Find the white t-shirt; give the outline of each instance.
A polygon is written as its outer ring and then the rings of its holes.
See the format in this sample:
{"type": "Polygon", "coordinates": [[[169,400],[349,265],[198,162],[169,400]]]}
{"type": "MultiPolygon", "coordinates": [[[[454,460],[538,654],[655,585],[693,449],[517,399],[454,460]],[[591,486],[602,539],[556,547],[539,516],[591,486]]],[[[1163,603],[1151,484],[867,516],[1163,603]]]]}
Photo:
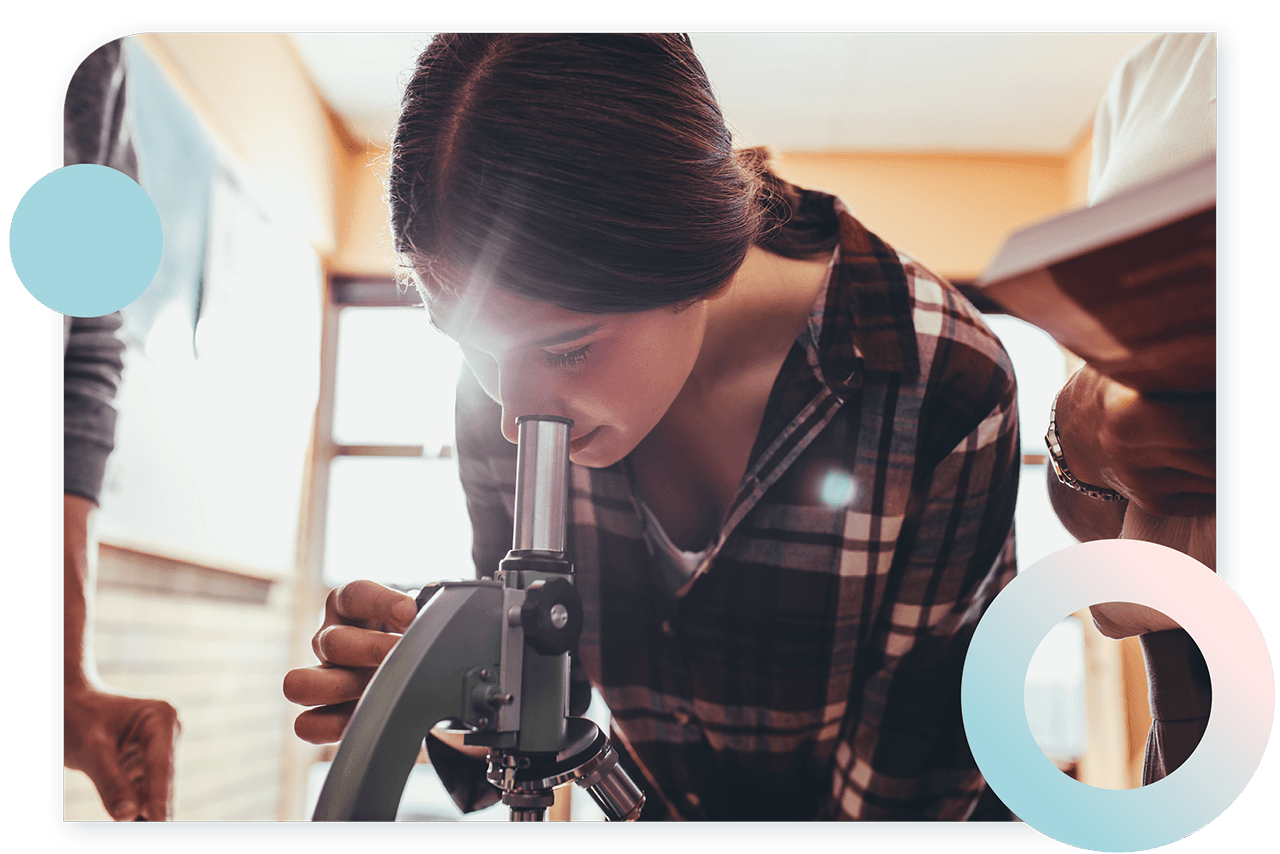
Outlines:
{"type": "Polygon", "coordinates": [[[1088,204],[1094,204],[1125,188],[1148,179],[1160,173],[1197,160],[1216,150],[1216,34],[1161,34],[1135,49],[1117,69],[1101,102],[1095,120],[1088,204]]]}
{"type": "Polygon", "coordinates": [[[710,543],[700,551],[686,551],[676,546],[670,539],[662,525],[648,505],[641,500],[637,502],[644,515],[646,533],[659,569],[670,592],[674,595],[696,573],[713,549],[715,542],[710,543]]]}

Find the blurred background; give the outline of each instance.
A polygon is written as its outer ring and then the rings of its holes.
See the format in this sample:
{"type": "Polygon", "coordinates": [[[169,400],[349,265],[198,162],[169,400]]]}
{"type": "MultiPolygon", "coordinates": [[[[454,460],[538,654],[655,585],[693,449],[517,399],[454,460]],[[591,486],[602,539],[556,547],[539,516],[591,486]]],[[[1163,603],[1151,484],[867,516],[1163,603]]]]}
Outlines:
{"type": "MultiPolygon", "coordinates": [[[[126,39],[142,181],[160,209],[167,237],[160,271],[145,296],[126,311],[127,353],[117,432],[100,511],[95,647],[101,677],[123,691],[167,699],[178,707],[184,729],[177,749],[176,820],[306,819],[333,751],[298,741],[280,684],[288,668],[315,663],[309,646],[330,587],[368,577],[404,589],[472,574],[469,527],[453,455],[453,385],[462,361],[455,346],[430,326],[415,294],[397,288],[381,182],[401,89],[430,33],[184,34],[142,34],[126,39]]],[[[1149,33],[784,34],[704,33],[691,36],[740,145],[769,145],[782,178],[840,196],[858,219],[888,242],[968,290],[1010,231],[1085,202],[1093,112],[1115,68],[1149,33]]],[[[1149,717],[1144,667],[1135,641],[1108,642],[1085,620],[1066,614],[1035,656],[1025,684],[1028,721],[1044,751],[1070,775],[1108,789],[1137,786],[1149,717]]],[[[1047,335],[1008,316],[987,315],[1014,359],[1021,391],[1024,465],[1017,520],[1020,567],[1073,543],[1048,506],[1043,436],[1050,400],[1075,364],[1047,335]]],[[[460,819],[424,763],[406,789],[401,818],[460,819]]],[[[64,816],[70,821],[108,818],[88,778],[66,770],[64,816]]],[[[560,818],[596,818],[590,804],[566,797],[553,813],[560,818]]],[[[506,820],[504,808],[467,818],[506,820]]]]}

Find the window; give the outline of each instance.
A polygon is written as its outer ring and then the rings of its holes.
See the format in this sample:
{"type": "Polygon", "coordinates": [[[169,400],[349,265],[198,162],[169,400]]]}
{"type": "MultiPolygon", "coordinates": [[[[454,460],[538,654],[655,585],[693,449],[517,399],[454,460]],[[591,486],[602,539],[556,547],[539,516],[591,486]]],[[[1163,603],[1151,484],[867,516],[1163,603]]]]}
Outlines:
{"type": "MultiPolygon", "coordinates": [[[[454,389],[463,363],[458,345],[431,326],[415,292],[403,293],[392,280],[354,280],[335,277],[330,280],[325,329],[326,378],[317,426],[317,452],[313,474],[323,536],[319,577],[323,589],[365,577],[395,588],[411,591],[430,581],[473,578],[470,525],[454,452],[454,389]]],[[[457,810],[430,766],[416,765],[404,790],[399,815],[404,820],[508,820],[508,808],[501,804],[464,816],[457,810]]],[[[581,821],[604,818],[587,794],[574,788],[559,814],[581,821]]],[[[321,759],[307,771],[308,815],[312,812],[330,765],[321,759]]],[[[607,730],[607,711],[597,695],[587,715],[607,730]]]]}
{"type": "Polygon", "coordinates": [[[1047,487],[1047,450],[1043,440],[1052,401],[1068,375],[1065,355],[1060,347],[1047,333],[1019,319],[1006,315],[985,315],[984,320],[1001,340],[1012,361],[1018,385],[1020,437],[1023,458],[1015,523],[1017,532],[1017,555],[1019,570],[1024,569],[1050,554],[1077,542],[1062,526],[1049,503],[1047,487]]]}
{"type": "Polygon", "coordinates": [[[371,578],[389,586],[410,590],[431,581],[472,577],[470,524],[453,454],[454,388],[463,361],[456,344],[432,327],[422,307],[350,305],[339,307],[337,353],[332,426],[334,455],[330,464],[323,582],[328,588],[359,578],[371,578]]]}

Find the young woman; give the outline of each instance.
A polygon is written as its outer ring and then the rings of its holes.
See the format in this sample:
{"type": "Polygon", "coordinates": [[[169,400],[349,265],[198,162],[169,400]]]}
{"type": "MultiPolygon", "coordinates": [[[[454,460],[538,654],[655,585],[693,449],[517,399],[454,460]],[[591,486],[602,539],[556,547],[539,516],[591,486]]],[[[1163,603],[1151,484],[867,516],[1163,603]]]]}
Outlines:
{"type": "MultiPolygon", "coordinates": [[[[768,172],[760,152],[737,152],[689,39],[672,35],[441,35],[424,52],[407,89],[392,155],[389,196],[396,245],[437,326],[461,344],[469,369],[459,387],[456,443],[474,531],[476,570],[491,575],[511,543],[516,416],[536,412],[573,418],[571,551],[586,614],[575,666],[582,687],[596,686],[615,717],[614,741],[647,797],[644,819],[965,819],[985,789],[964,740],[958,692],[965,650],[979,616],[1014,571],[1012,525],[1019,460],[1014,379],[1007,357],[976,312],[952,287],[868,232],[833,197],[788,186],[768,172]]],[[[366,581],[335,590],[314,648],[323,666],[290,672],[285,694],[312,709],[298,716],[297,733],[313,742],[336,741],[372,669],[385,654],[415,612],[410,599],[366,581]]],[[[464,810],[498,796],[432,737],[433,760],[464,810]]]]}

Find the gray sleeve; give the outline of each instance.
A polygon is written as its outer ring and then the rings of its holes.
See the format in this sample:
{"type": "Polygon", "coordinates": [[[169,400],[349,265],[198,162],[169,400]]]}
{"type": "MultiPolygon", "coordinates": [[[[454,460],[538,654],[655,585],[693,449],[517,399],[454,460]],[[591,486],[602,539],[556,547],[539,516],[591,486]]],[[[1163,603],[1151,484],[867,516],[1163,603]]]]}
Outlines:
{"type": "Polygon", "coordinates": [[[71,78],[64,103],[64,165],[90,163],[107,165],[138,181],[138,166],[130,117],[127,108],[126,63],[122,41],[118,39],[101,46],[84,59],[71,78]]]}
{"type": "Polygon", "coordinates": [[[116,333],[121,324],[121,316],[117,313],[100,317],[85,318],[67,317],[65,324],[64,383],[64,492],[97,501],[101,490],[107,458],[113,449],[116,418],[113,402],[123,369],[122,353],[125,346],[116,333]]]}
{"type": "MultiPolygon", "coordinates": [[[[113,403],[122,373],[124,344],[117,334],[123,322],[119,312],[108,316],[87,318],[66,317],[64,331],[64,492],[97,501],[101,491],[107,458],[114,447],[116,413],[113,403]]],[[[95,163],[108,165],[138,180],[137,163],[126,106],[125,59],[120,39],[99,47],[80,64],[70,81],[64,106],[64,164],[95,163]]]]}

